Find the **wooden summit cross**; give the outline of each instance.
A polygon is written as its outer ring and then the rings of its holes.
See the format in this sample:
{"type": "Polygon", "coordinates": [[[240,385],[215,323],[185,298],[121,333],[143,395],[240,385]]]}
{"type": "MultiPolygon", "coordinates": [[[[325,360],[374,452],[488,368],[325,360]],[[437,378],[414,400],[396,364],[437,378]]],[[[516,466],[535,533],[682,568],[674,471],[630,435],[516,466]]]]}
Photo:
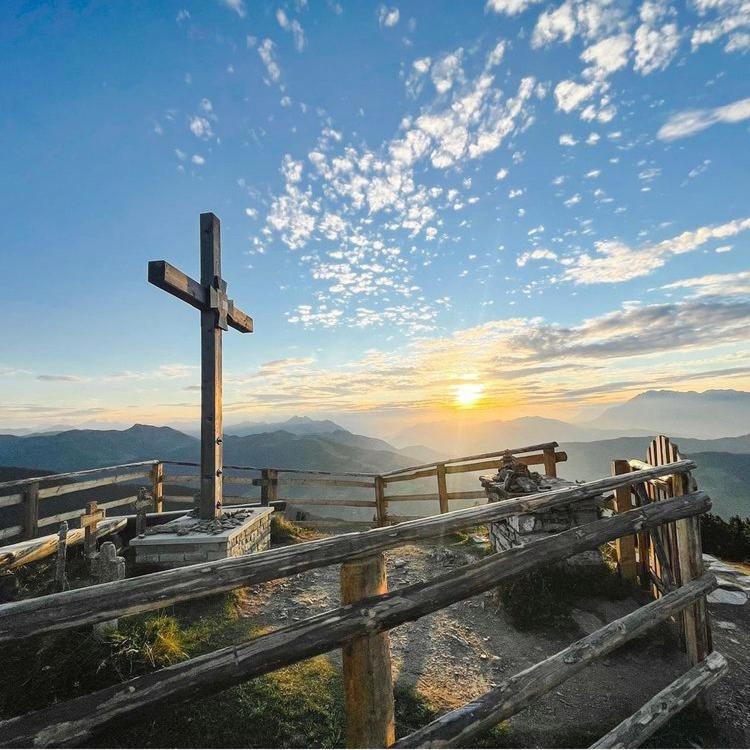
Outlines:
{"type": "Polygon", "coordinates": [[[221,278],[220,220],[212,213],[202,213],[200,217],[200,242],[201,272],[200,284],[164,260],[150,261],[148,265],[148,281],[201,311],[201,484],[199,513],[201,518],[214,519],[222,514],[223,427],[222,422],[222,331],[231,327],[243,333],[253,332],[253,319],[237,308],[226,294],[227,283],[221,278]]]}

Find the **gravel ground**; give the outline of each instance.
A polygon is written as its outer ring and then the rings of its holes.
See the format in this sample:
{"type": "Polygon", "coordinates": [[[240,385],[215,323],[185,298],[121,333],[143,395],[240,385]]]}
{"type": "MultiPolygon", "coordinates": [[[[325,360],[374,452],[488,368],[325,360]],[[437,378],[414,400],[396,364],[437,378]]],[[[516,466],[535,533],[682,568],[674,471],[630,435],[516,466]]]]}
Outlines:
{"type": "MultiPolygon", "coordinates": [[[[634,599],[616,601],[588,600],[579,602],[574,618],[579,628],[565,631],[521,632],[514,629],[490,593],[454,605],[390,631],[396,684],[416,688],[435,707],[443,711],[464,704],[505,679],[569,645],[573,640],[640,606],[634,599]]],[[[686,662],[669,627],[657,629],[583,671],[510,720],[512,744],[530,747],[571,747],[588,745],[638,708],[685,670],[686,662]]],[[[750,606],[746,604],[711,604],[714,627],[714,646],[730,660],[731,672],[715,690],[714,705],[718,735],[722,746],[749,746],[750,678],[748,651],[750,640],[750,606]]],[[[272,629],[339,605],[339,570],[335,566],[249,588],[241,608],[258,624],[272,629]]],[[[390,589],[425,580],[476,558],[465,546],[420,545],[403,547],[386,554],[390,589]]],[[[339,650],[330,655],[337,662],[341,661],[339,650]]]]}

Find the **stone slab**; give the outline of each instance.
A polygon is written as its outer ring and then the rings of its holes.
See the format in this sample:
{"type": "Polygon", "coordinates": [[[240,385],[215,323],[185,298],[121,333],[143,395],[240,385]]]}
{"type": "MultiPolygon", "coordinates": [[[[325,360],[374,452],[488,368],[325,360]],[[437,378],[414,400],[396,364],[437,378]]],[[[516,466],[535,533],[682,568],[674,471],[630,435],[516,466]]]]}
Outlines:
{"type": "Polygon", "coordinates": [[[213,561],[264,550],[270,546],[270,521],[273,508],[258,508],[249,512],[240,524],[211,533],[202,530],[194,531],[190,529],[198,520],[187,515],[170,523],[168,528],[180,529],[180,533],[175,532],[163,533],[152,533],[134,538],[129,544],[135,549],[135,563],[167,568],[213,561]]]}

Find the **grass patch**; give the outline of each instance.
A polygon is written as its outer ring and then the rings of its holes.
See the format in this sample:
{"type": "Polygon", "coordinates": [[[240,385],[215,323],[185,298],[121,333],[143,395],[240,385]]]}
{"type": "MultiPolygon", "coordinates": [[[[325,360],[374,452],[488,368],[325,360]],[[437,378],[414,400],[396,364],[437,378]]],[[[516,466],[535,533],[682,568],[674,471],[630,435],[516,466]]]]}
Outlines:
{"type": "Polygon", "coordinates": [[[309,540],[315,538],[315,534],[309,530],[305,529],[290,521],[277,511],[271,518],[271,540],[272,544],[291,544],[309,540]]]}
{"type": "Polygon", "coordinates": [[[149,720],[130,725],[126,735],[120,730],[100,734],[89,746],[102,747],[305,747],[336,747],[344,743],[343,689],[340,674],[327,657],[321,656],[247,682],[219,694],[174,707],[149,720]]]}
{"type": "Polygon", "coordinates": [[[620,599],[630,594],[633,589],[622,582],[616,570],[605,563],[595,566],[580,566],[561,564],[547,565],[513,578],[497,587],[497,596],[512,625],[519,630],[534,630],[552,627],[574,627],[569,614],[576,601],[584,597],[601,596],[611,599],[620,599]]]}

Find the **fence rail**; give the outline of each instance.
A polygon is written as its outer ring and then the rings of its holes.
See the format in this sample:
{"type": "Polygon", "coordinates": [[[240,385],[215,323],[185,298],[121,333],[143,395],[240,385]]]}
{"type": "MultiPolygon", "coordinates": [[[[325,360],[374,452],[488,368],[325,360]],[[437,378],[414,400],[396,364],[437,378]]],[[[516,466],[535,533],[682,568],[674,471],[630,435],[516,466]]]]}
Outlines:
{"type": "MultiPolygon", "coordinates": [[[[649,565],[657,564],[669,586],[656,592],[657,599],[504,682],[501,686],[394,743],[397,747],[452,746],[469,741],[487,727],[514,714],[597,659],[656,625],[680,614],[691,669],[597,743],[602,747],[633,745],[646,739],[659,725],[716,680],[727,667],[722,655],[713,652],[704,596],[718,584],[713,576],[703,572],[698,517],[712,506],[706,494],[696,490],[689,473],[695,462],[681,459],[675,450],[662,450],[650,463],[614,472],[612,476],[577,485],[561,487],[485,505],[451,511],[447,504],[448,494],[445,480],[450,468],[474,472],[499,463],[502,454],[476,456],[372,478],[375,498],[366,507],[375,506],[381,525],[364,532],[339,535],[248,555],[175,569],[0,605],[0,643],[107,621],[331,565],[341,564],[342,605],[266,634],[40,710],[0,722],[0,746],[56,746],[82,743],[110,724],[164,710],[165,705],[198,698],[339,647],[343,649],[346,703],[349,722],[348,747],[388,746],[394,744],[393,701],[388,630],[489,590],[504,580],[611,542],[618,544],[618,554],[627,552],[624,542],[647,534],[653,553],[649,565]],[[456,531],[518,515],[569,505],[613,491],[615,515],[490,555],[428,580],[388,592],[383,551],[409,543],[443,537],[456,531]],[[437,479],[438,493],[424,493],[423,498],[439,499],[441,514],[388,526],[386,485],[393,480],[427,471],[437,479]],[[671,491],[634,503],[648,482],[671,491]],[[669,538],[670,529],[682,529],[669,538]]],[[[280,470],[260,469],[261,503],[276,503],[280,470]]],[[[554,475],[557,443],[529,447],[528,461],[542,460],[547,474],[554,475]]],[[[155,484],[165,481],[163,462],[154,462],[148,472],[155,484]]]]}
{"type": "MultiPolygon", "coordinates": [[[[696,492],[619,514],[464,565],[424,583],[419,583],[316,615],[263,636],[219,650],[45,709],[0,722],[0,746],[43,746],[80,743],[108,724],[136,715],[141,717],[168,704],[218,692],[232,685],[331,650],[357,639],[370,637],[493,588],[504,579],[597,546],[642,529],[647,529],[707,511],[711,502],[704,493],[696,492]]],[[[54,606],[57,625],[46,629],[67,628],[79,624],[60,607],[68,595],[81,595],[74,591],[2,607],[6,616],[10,607],[32,604],[32,611],[43,612],[54,606]]],[[[464,527],[475,524],[476,511],[487,511],[487,507],[458,511],[415,522],[412,528],[448,524],[452,516],[459,516],[464,527]]],[[[113,593],[138,582],[138,578],[89,588],[94,595],[89,604],[98,603],[107,587],[113,593]]],[[[312,566],[313,551],[307,547],[307,568],[335,562],[340,556],[329,553],[312,566]]],[[[367,532],[360,537],[381,537],[399,530],[399,526],[367,532]]],[[[278,557],[282,549],[249,556],[243,562],[278,557]]],[[[285,577],[297,571],[284,566],[277,567],[273,577],[285,577]]],[[[197,566],[191,566],[193,579],[201,576],[197,566]]],[[[590,484],[622,481],[617,477],[590,484]]],[[[11,616],[11,625],[17,625],[17,618],[11,616]]]]}
{"type": "MultiPolygon", "coordinates": [[[[552,442],[456,458],[405,468],[380,475],[350,472],[327,472],[314,470],[226,465],[224,469],[244,474],[224,474],[223,484],[260,488],[260,499],[231,494],[224,497],[226,505],[285,503],[304,508],[312,507],[373,509],[372,523],[380,527],[404,517],[389,514],[389,504],[405,502],[436,502],[441,513],[449,512],[452,501],[485,499],[485,493],[480,490],[449,491],[447,481],[449,475],[483,471],[498,467],[507,452],[526,465],[543,465],[547,476],[556,476],[556,463],[567,460],[567,454],[556,450],[558,443],[552,442]],[[281,497],[280,488],[318,485],[326,489],[348,488],[373,491],[371,498],[305,497],[281,497]],[[436,478],[436,491],[427,493],[387,494],[388,485],[431,477],[436,478]]],[[[192,495],[164,494],[164,484],[196,484],[200,482],[200,474],[180,472],[179,467],[199,469],[199,463],[153,459],[146,461],[16,480],[0,483],[0,508],[23,505],[22,521],[0,529],[0,540],[21,536],[26,539],[35,539],[44,527],[86,515],[86,507],[47,515],[40,515],[40,503],[109,485],[130,483],[147,478],[152,490],[155,512],[162,512],[164,501],[179,505],[193,505],[195,501],[192,495]]],[[[100,509],[114,509],[132,504],[138,496],[134,493],[126,497],[97,504],[100,509]]],[[[311,526],[331,527],[348,525],[350,521],[327,519],[303,519],[311,526]]]]}

